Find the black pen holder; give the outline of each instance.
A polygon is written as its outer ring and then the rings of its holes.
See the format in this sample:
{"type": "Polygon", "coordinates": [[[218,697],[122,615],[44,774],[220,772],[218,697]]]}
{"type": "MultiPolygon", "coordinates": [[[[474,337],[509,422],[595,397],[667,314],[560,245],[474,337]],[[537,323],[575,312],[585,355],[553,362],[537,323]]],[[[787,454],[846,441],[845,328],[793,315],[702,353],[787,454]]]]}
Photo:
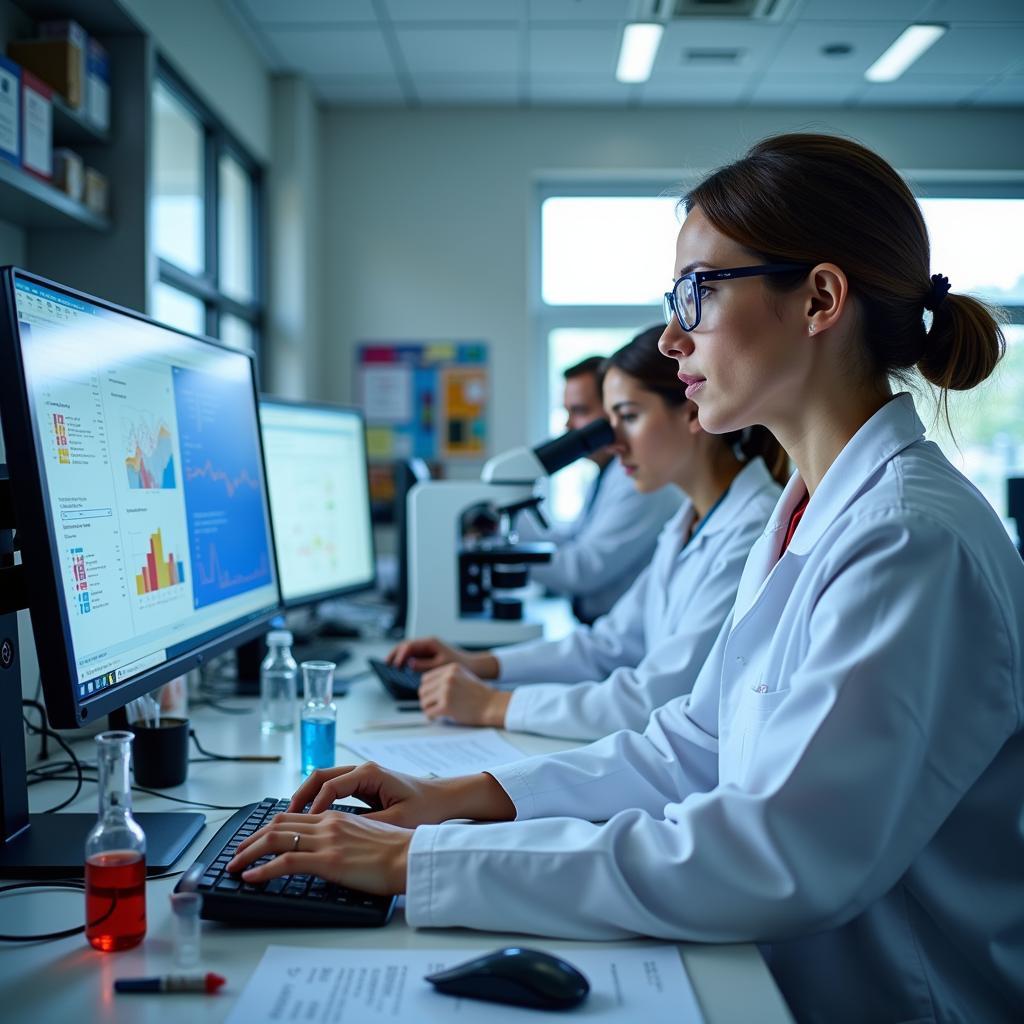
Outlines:
{"type": "Polygon", "coordinates": [[[187,776],[189,735],[189,723],[187,719],[175,718],[164,718],[156,728],[138,723],[129,726],[135,737],[132,754],[135,783],[150,788],[169,788],[183,783],[187,776]]]}

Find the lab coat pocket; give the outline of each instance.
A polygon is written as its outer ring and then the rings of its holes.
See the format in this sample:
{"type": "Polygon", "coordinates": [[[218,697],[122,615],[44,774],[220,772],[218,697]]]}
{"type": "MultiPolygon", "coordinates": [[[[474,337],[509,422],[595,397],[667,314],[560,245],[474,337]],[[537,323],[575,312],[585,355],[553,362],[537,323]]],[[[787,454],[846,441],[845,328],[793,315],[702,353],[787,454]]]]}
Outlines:
{"type": "Polygon", "coordinates": [[[740,735],[738,775],[744,775],[755,752],[761,734],[765,725],[788,695],[790,691],[788,687],[774,691],[762,690],[755,687],[749,689],[742,695],[737,710],[737,731],[740,735]]]}

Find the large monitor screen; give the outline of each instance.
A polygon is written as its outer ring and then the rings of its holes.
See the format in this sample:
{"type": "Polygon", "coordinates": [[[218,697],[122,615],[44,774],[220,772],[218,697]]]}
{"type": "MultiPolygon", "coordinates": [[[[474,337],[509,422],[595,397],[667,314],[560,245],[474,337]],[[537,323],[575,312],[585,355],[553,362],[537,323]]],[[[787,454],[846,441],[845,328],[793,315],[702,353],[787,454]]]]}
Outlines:
{"type": "MultiPolygon", "coordinates": [[[[55,574],[76,705],[84,704],[247,623],[265,619],[280,603],[264,479],[251,357],[159,326],[120,310],[17,274],[13,276],[17,321],[15,357],[20,349],[27,416],[26,464],[34,453],[52,565],[44,567],[55,574]]],[[[30,577],[44,566],[27,564],[30,577]]],[[[16,492],[29,481],[14,479],[16,492]]]]}
{"type": "Polygon", "coordinates": [[[293,606],[372,586],[375,581],[375,558],[370,508],[364,420],[358,411],[345,408],[264,398],[259,405],[282,592],[286,605],[293,606]]]}

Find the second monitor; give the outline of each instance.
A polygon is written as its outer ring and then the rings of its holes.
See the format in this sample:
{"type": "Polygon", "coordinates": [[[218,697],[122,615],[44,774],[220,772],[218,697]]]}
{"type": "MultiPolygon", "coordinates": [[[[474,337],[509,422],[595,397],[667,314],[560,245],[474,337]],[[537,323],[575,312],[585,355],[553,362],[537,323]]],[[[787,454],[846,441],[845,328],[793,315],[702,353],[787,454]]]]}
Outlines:
{"type": "MultiPolygon", "coordinates": [[[[359,411],[347,407],[263,397],[260,403],[261,426],[283,601],[287,608],[297,608],[371,588],[376,584],[375,553],[370,510],[368,469],[364,419],[359,411]]],[[[317,650],[305,649],[302,657],[338,660],[345,655],[336,645],[316,644],[317,650]]],[[[320,622],[313,632],[332,632],[332,622],[320,622]]],[[[335,622],[333,632],[346,634],[335,622]]]]}

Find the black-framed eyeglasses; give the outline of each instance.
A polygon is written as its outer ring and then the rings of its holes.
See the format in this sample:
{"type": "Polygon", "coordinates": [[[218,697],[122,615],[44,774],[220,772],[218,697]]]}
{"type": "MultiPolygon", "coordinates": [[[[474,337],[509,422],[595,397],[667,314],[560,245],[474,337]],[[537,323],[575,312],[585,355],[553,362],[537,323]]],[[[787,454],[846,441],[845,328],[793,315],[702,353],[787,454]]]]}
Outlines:
{"type": "Polygon", "coordinates": [[[672,290],[664,294],[663,307],[666,325],[675,316],[684,331],[693,331],[701,320],[701,286],[706,282],[789,272],[809,269],[810,264],[790,263],[771,263],[762,265],[707,271],[694,271],[681,275],[673,284],[672,290]]]}

